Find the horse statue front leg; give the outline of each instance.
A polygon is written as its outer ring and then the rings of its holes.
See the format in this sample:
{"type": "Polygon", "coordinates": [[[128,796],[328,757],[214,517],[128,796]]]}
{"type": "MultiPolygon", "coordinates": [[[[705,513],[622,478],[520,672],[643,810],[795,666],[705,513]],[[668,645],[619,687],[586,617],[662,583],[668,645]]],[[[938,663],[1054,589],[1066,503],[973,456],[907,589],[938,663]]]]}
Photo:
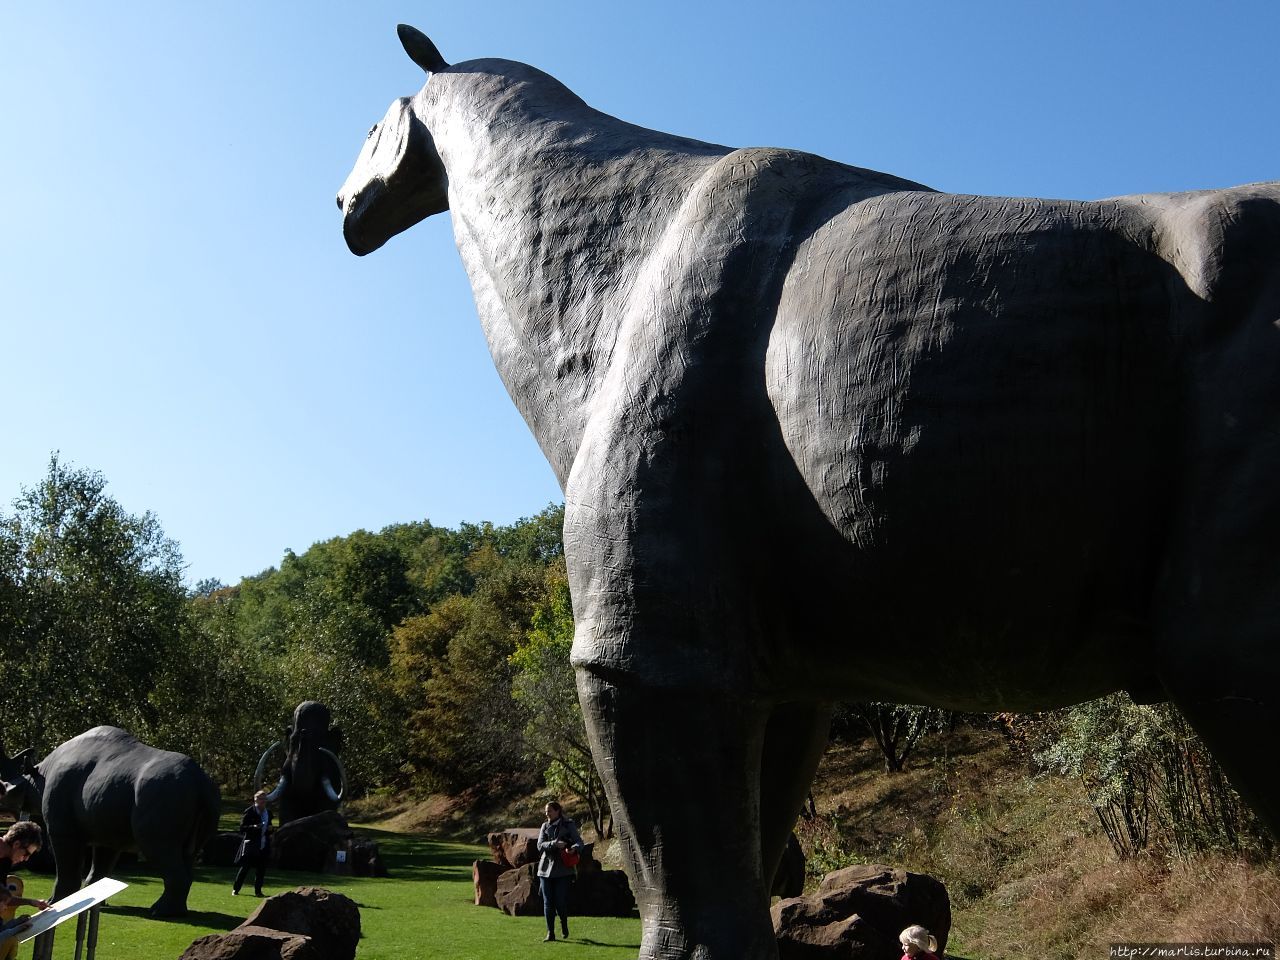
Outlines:
{"type": "Polygon", "coordinates": [[[768,915],[768,892],[763,873],[759,826],[759,764],[766,726],[764,710],[751,703],[733,702],[692,689],[648,687],[610,681],[580,668],[578,688],[594,756],[608,793],[643,924],[642,960],[772,960],[778,956],[768,915]]]}
{"type": "Polygon", "coordinates": [[[825,706],[772,705],[701,688],[655,687],[578,668],[578,689],[597,766],[607,789],[643,925],[642,960],[776,960],[777,948],[769,914],[769,889],[825,741],[829,714],[825,706]]]}

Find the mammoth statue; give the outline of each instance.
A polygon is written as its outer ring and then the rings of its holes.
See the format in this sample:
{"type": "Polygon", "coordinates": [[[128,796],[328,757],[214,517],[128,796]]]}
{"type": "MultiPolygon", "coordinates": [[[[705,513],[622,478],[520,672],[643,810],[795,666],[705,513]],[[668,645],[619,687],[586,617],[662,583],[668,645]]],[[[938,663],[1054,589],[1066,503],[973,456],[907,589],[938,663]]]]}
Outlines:
{"type": "Polygon", "coordinates": [[[220,790],[195,761],[184,755],[151,747],[118,727],[98,726],[61,744],[35,765],[29,748],[9,759],[0,748],[0,775],[8,788],[0,801],[0,808],[18,814],[27,812],[43,822],[58,870],[52,899],[58,900],[111,872],[120,851],[137,851],[163,880],[163,892],[151,908],[154,916],[185,916],[196,855],[216,829],[220,808],[220,790]],[[92,856],[88,877],[83,873],[91,848],[92,856]]]}
{"type": "Polygon", "coordinates": [[[1035,710],[1081,702],[1117,690],[1177,703],[1259,815],[1280,829],[1280,765],[1267,761],[1280,730],[1280,489],[1280,183],[1081,201],[960,195],[790,149],[727,147],[644,129],[599,112],[542,70],[500,58],[449,64],[424,34],[402,26],[402,45],[429,77],[373,127],[338,198],[348,248],[365,255],[424,218],[448,211],[498,372],[557,474],[565,495],[564,546],[575,620],[572,660],[593,754],[612,803],[643,922],[642,960],[773,960],[778,951],[768,911],[770,886],[825,743],[832,700],[884,700],[968,711],[1035,710]],[[704,853],[707,822],[725,839],[714,858],[704,853]]]}
{"type": "Polygon", "coordinates": [[[341,729],[330,726],[331,716],[327,707],[318,701],[303,701],[294,711],[292,723],[286,727],[283,738],[272,743],[263,753],[254,776],[254,791],[262,787],[272,754],[283,747],[285,755],[277,783],[268,796],[268,803],[277,807],[279,823],[285,823],[328,810],[336,810],[342,801],[346,786],[345,770],[338,756],[342,742],[341,729]]]}

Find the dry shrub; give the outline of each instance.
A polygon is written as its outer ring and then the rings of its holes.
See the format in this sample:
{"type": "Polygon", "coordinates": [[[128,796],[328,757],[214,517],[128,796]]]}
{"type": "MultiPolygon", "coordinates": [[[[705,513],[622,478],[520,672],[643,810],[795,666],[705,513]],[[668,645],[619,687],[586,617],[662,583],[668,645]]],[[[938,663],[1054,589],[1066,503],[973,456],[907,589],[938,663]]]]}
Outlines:
{"type": "Polygon", "coordinates": [[[1274,866],[1259,866],[1227,855],[1210,854],[1173,864],[1158,883],[1136,891],[1126,910],[1107,931],[1109,940],[1225,942],[1270,942],[1280,936],[1280,874],[1274,866]]]}
{"type": "Polygon", "coordinates": [[[820,816],[802,828],[828,870],[846,862],[882,861],[933,875],[945,883],[953,902],[953,948],[958,955],[993,960],[1029,956],[1059,960],[1106,955],[1108,943],[1124,941],[1270,941],[1280,936],[1280,872],[1224,853],[1193,854],[1183,863],[1153,850],[1120,861],[1102,830],[1081,780],[1057,775],[1027,776],[1029,754],[1044,731],[1034,724],[1019,731],[1021,752],[1013,753],[999,730],[964,730],[928,741],[912,771],[885,775],[874,745],[837,747],[827,756],[814,790],[820,816]]]}

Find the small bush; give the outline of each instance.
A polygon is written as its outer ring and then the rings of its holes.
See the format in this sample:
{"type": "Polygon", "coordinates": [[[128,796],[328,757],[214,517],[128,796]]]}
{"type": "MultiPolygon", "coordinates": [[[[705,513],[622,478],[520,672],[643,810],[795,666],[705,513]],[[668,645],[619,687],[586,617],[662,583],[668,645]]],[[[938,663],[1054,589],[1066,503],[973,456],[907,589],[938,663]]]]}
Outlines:
{"type": "Polygon", "coordinates": [[[1086,788],[1101,827],[1121,858],[1131,858],[1151,848],[1182,858],[1204,852],[1264,855],[1272,846],[1260,824],[1227,781],[1220,767],[1180,714],[1170,704],[1138,705],[1122,692],[1046,716],[1052,719],[1038,729],[1046,742],[1033,755],[1040,767],[1078,778],[1086,788]]]}

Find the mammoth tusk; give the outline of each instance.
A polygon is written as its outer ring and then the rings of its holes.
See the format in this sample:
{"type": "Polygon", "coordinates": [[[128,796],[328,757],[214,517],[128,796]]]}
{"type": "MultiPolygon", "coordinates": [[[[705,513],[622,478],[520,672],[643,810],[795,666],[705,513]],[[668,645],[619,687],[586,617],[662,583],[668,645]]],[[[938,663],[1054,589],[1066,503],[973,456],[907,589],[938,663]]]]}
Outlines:
{"type": "Polygon", "coordinates": [[[321,778],[321,785],[329,801],[336,804],[341,802],[341,795],[335,791],[329,778],[327,776],[321,778]]]}
{"type": "Polygon", "coordinates": [[[337,792],[333,791],[332,783],[327,777],[323,778],[323,785],[331,802],[339,803],[347,789],[347,777],[343,764],[335,753],[321,746],[320,752],[331,758],[337,768],[340,784],[337,792]]]}
{"type": "Polygon", "coordinates": [[[286,778],[282,775],[277,785],[266,797],[266,802],[269,804],[275,803],[283,792],[286,785],[286,778]]]}
{"type": "Polygon", "coordinates": [[[267,763],[271,753],[283,744],[278,739],[270,745],[263,754],[257,766],[253,781],[253,788],[254,792],[261,789],[265,775],[267,763]]]}

